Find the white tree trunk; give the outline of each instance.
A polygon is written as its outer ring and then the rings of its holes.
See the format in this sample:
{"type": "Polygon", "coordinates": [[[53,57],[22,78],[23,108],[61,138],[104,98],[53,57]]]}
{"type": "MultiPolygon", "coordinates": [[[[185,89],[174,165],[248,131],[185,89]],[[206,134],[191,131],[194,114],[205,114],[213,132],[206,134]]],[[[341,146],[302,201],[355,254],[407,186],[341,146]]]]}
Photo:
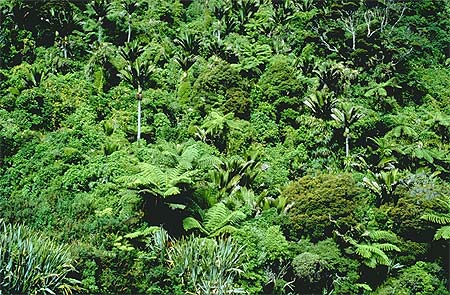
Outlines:
{"type": "Polygon", "coordinates": [[[141,101],[142,100],[138,99],[138,126],[137,135],[137,139],[139,142],[141,135],[141,101]]]}
{"type": "Polygon", "coordinates": [[[349,136],[348,134],[345,138],[345,147],[346,157],[349,157],[349,136]]]}
{"type": "Polygon", "coordinates": [[[130,42],[131,38],[131,16],[129,16],[128,23],[128,31],[127,42],[130,42]]]}

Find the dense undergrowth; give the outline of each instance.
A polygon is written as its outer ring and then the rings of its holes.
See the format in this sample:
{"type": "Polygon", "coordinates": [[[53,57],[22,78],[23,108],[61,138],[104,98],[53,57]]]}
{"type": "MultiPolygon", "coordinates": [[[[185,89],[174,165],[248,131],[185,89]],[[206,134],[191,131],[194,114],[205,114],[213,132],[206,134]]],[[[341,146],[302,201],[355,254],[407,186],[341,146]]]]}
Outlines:
{"type": "Polygon", "coordinates": [[[393,1],[192,0],[34,1],[13,0],[0,2],[0,224],[0,294],[22,293],[39,294],[284,294],[447,294],[450,228],[449,152],[450,148],[450,4],[447,0],[393,1]]]}

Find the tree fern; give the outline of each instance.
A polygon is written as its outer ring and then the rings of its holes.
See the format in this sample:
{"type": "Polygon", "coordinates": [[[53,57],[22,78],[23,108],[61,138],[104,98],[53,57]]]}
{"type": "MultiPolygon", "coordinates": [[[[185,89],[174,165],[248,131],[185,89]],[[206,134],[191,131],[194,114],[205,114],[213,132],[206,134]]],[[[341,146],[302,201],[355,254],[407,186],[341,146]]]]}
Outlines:
{"type": "Polygon", "coordinates": [[[186,231],[197,229],[201,232],[209,236],[215,236],[219,235],[223,233],[229,233],[235,230],[234,225],[245,219],[246,215],[242,212],[238,210],[234,211],[230,210],[222,203],[217,203],[206,212],[205,217],[203,224],[194,218],[193,217],[189,217],[183,220],[183,226],[186,231]]]}
{"type": "Polygon", "coordinates": [[[205,215],[205,228],[212,234],[218,231],[223,227],[227,225],[233,225],[245,219],[245,214],[239,211],[232,211],[226,207],[223,203],[218,203],[209,209],[205,215]]]}
{"type": "Polygon", "coordinates": [[[193,176],[197,173],[197,170],[184,171],[186,170],[180,166],[173,168],[166,168],[164,172],[162,168],[151,164],[141,163],[138,165],[140,172],[134,175],[120,178],[119,181],[124,183],[127,188],[139,190],[140,193],[148,193],[154,196],[164,198],[180,194],[181,192],[180,186],[183,184],[191,184],[193,176]]]}
{"type": "Polygon", "coordinates": [[[363,261],[366,265],[372,268],[376,267],[377,264],[385,265],[389,265],[390,264],[390,260],[384,251],[379,248],[376,244],[371,245],[367,244],[357,244],[356,246],[355,253],[364,258],[363,261]]]}
{"type": "Polygon", "coordinates": [[[392,243],[398,242],[397,236],[392,232],[380,230],[367,230],[356,239],[349,235],[343,235],[336,231],[337,235],[344,239],[344,241],[351,245],[351,247],[355,254],[361,257],[364,264],[374,269],[378,265],[390,265],[391,261],[386,252],[390,252],[394,251],[399,252],[400,248],[392,243]]]}
{"type": "Polygon", "coordinates": [[[429,212],[422,215],[421,218],[427,221],[441,225],[444,225],[438,228],[434,236],[435,240],[443,239],[447,240],[450,239],[450,198],[446,195],[443,199],[438,199],[440,202],[442,207],[448,211],[445,213],[433,212],[429,212]]]}

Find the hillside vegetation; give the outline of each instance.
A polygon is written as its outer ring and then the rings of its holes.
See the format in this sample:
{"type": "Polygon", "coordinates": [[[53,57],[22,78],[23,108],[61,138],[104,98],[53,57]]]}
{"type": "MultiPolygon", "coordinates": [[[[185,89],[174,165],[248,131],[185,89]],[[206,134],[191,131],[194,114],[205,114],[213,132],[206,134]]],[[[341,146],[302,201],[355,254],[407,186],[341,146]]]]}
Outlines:
{"type": "Polygon", "coordinates": [[[0,0],[0,294],[423,294],[448,294],[450,239],[450,4],[448,0],[395,1],[391,0],[79,0],[44,1],[0,0]]]}

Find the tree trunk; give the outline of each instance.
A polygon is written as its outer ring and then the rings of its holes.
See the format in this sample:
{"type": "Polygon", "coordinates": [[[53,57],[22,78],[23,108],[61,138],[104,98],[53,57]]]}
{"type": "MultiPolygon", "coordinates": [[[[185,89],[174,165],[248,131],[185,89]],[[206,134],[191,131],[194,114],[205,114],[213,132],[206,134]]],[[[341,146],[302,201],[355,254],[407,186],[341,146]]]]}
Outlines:
{"type": "Polygon", "coordinates": [[[139,142],[141,135],[141,99],[138,99],[138,126],[137,135],[137,139],[139,142]]]}
{"type": "Polygon", "coordinates": [[[129,43],[131,39],[131,16],[130,14],[128,21],[128,31],[127,42],[129,43]]]}
{"type": "Polygon", "coordinates": [[[101,43],[102,37],[102,20],[101,16],[98,20],[98,43],[101,43]]]}
{"type": "Polygon", "coordinates": [[[349,135],[346,135],[345,140],[345,149],[346,157],[349,157],[349,135]]]}
{"type": "Polygon", "coordinates": [[[356,31],[352,31],[352,50],[355,51],[356,47],[356,31]]]}

